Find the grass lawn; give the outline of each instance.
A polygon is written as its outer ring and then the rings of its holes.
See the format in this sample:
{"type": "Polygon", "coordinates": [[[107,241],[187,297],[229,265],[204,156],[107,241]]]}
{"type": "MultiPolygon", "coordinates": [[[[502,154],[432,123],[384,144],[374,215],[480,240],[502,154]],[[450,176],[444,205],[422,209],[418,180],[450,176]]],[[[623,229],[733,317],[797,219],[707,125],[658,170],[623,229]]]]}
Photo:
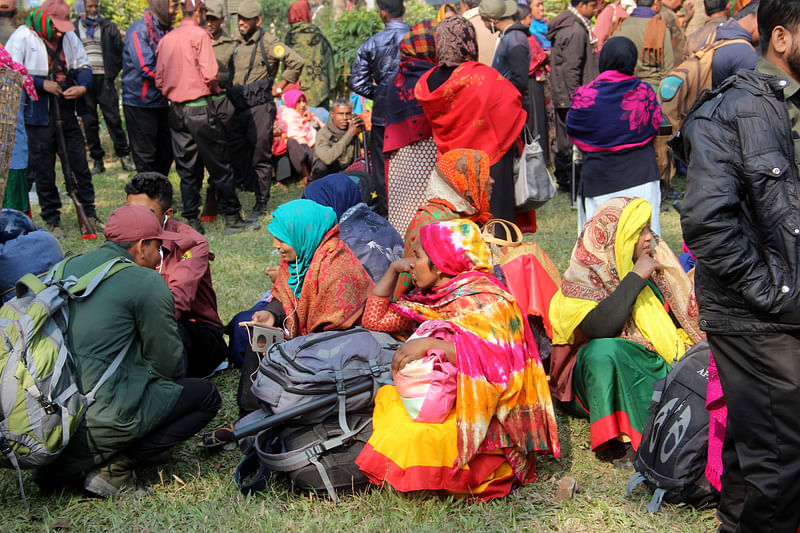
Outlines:
{"type": "MultiPolygon", "coordinates": [[[[25,472],[24,485],[33,512],[27,516],[19,498],[16,476],[11,469],[0,473],[0,528],[3,532],[64,530],[75,531],[526,531],[611,532],[630,530],[661,532],[687,532],[712,531],[715,527],[714,512],[664,504],[660,513],[653,515],[645,511],[651,493],[639,487],[630,500],[625,495],[625,484],[631,475],[596,460],[590,451],[588,422],[558,415],[562,458],[542,457],[537,466],[538,480],[504,499],[474,506],[456,500],[403,495],[387,487],[344,496],[338,505],[312,495],[293,493],[287,481],[273,477],[266,492],[245,497],[233,483],[233,472],[242,456],[237,450],[209,453],[197,447],[197,439],[178,446],[169,465],[140,472],[156,491],[153,496],[140,501],[108,501],[86,498],[83,492],[71,491],[43,496],[25,472]],[[557,484],[564,475],[576,478],[582,490],[571,501],[558,501],[555,496],[557,484]]],[[[226,323],[237,311],[250,307],[267,286],[263,267],[279,263],[271,247],[272,239],[264,227],[256,233],[223,236],[221,221],[206,225],[207,236],[216,258],[211,267],[222,319],[226,323]]],[[[567,265],[576,236],[576,212],[570,208],[566,195],[560,195],[538,212],[539,232],[534,236],[562,272],[567,265]]],[[[122,188],[128,176],[116,163],[107,164],[109,171],[95,179],[98,212],[103,219],[126,200],[122,188]]],[[[235,394],[239,371],[228,370],[214,378],[225,401],[213,427],[236,418],[235,394]]],[[[96,248],[101,241],[81,241],[72,207],[65,195],[62,221],[68,236],[63,242],[65,252],[82,253],[96,248]]],[[[662,213],[662,233],[673,249],[680,248],[680,230],[677,212],[662,213]]],[[[268,206],[271,211],[281,202],[300,196],[300,188],[294,184],[287,193],[276,192],[268,206]]],[[[252,194],[241,194],[247,213],[252,205],[252,194]]],[[[33,211],[39,224],[38,206],[33,211]]]]}

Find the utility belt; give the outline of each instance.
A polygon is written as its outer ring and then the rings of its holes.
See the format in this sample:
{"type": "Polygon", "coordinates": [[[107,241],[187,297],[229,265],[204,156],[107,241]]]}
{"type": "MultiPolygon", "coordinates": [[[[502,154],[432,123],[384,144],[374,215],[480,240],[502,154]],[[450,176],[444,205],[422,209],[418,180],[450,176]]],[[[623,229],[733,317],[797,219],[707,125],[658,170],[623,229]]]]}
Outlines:
{"type": "Polygon", "coordinates": [[[223,93],[218,95],[210,95],[202,96],[196,99],[185,102],[171,102],[175,105],[180,105],[186,107],[203,107],[211,104],[211,102],[215,102],[226,97],[223,93]]]}
{"type": "Polygon", "coordinates": [[[273,81],[271,77],[268,77],[249,84],[232,86],[227,89],[227,96],[236,109],[245,109],[272,101],[273,99],[272,91],[273,81]]]}

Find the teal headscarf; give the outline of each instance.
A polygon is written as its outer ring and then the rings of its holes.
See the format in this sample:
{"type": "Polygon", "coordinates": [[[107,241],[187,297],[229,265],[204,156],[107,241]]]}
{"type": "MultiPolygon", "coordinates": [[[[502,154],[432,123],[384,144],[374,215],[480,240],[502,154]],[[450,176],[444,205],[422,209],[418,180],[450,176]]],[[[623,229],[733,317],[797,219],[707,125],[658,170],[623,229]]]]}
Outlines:
{"type": "Polygon", "coordinates": [[[336,212],[331,208],[306,199],[298,199],[286,203],[280,206],[274,211],[272,220],[268,226],[268,230],[276,238],[292,247],[297,255],[297,261],[289,263],[289,276],[288,283],[293,293],[297,296],[301,293],[305,275],[315,252],[322,240],[325,234],[333,228],[337,222],[336,212]]]}

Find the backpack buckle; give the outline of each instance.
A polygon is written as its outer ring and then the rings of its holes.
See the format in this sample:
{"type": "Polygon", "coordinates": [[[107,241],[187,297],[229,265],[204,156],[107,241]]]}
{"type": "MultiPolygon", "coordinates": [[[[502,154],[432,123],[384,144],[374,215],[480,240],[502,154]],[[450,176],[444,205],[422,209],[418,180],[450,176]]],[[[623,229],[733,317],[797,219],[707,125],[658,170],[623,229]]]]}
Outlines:
{"type": "Polygon", "coordinates": [[[313,462],[323,454],[327,450],[322,443],[318,443],[313,446],[305,451],[304,453],[309,462],[313,462]]]}
{"type": "Polygon", "coordinates": [[[44,410],[46,414],[51,415],[56,414],[58,408],[58,404],[47,400],[43,397],[38,397],[38,401],[44,410]]]}

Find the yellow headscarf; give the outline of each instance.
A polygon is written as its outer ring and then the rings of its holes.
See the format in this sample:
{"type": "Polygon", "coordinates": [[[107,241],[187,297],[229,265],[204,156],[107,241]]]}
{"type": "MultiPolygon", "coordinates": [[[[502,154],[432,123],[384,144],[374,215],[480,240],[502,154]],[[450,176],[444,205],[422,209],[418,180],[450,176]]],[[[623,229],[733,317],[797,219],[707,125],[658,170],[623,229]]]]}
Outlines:
{"type": "MultiPolygon", "coordinates": [[[[553,345],[575,344],[574,332],[589,312],[614,291],[624,277],[634,269],[633,252],[640,233],[649,224],[652,208],[644,199],[615,198],[601,205],[583,230],[573,251],[561,288],[552,299],[549,312],[553,328],[553,345]]],[[[652,279],[662,290],[665,299],[682,325],[690,330],[690,334],[676,326],[664,306],[650,286],[646,286],[637,297],[631,314],[620,336],[637,342],[655,351],[671,364],[684,354],[687,345],[691,345],[702,337],[696,322],[696,307],[689,282],[674,255],[663,241],[656,237],[653,244],[653,255],[665,268],[663,273],[655,273],[652,279]]]]}

